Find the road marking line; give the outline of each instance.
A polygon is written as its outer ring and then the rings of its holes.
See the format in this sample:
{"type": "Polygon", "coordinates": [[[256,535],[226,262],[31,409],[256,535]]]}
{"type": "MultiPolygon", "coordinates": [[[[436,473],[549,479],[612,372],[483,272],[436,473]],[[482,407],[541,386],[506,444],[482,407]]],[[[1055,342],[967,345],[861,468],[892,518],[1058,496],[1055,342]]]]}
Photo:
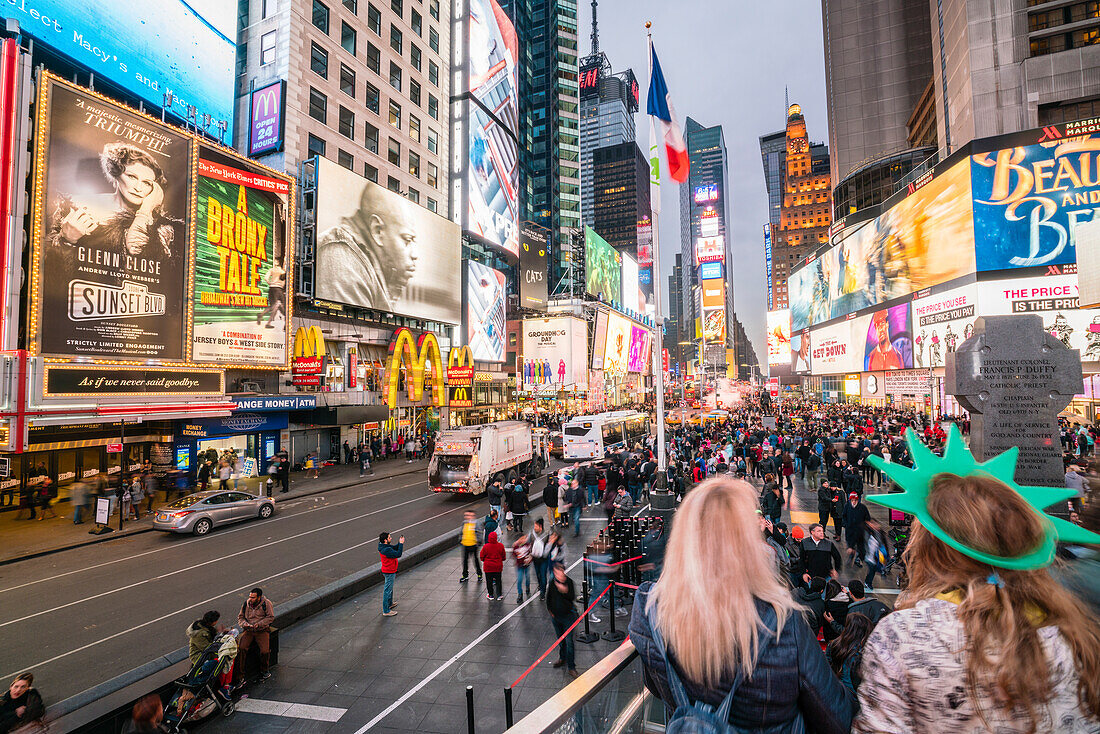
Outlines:
{"type": "Polygon", "coordinates": [[[332,722],[337,722],[348,709],[342,708],[290,703],[246,697],[241,699],[235,706],[236,710],[249,713],[332,722]]]}
{"type": "MultiPolygon", "coordinates": [[[[364,734],[381,721],[435,678],[456,662],[463,656],[498,629],[532,602],[536,601],[539,597],[531,596],[444,663],[417,684],[400,698],[362,727],[354,734],[364,734]]],[[[568,573],[585,559],[580,557],[566,569],[568,573]]],[[[649,508],[649,503],[634,513],[633,517],[637,517],[640,513],[649,508]]]]}
{"type": "MultiPolygon", "coordinates": [[[[146,556],[181,547],[204,540],[203,538],[195,538],[160,548],[74,570],[24,583],[11,587],[0,589],[0,593],[5,593],[29,586],[54,580],[70,575],[81,573],[118,563],[134,560],[146,556]]],[[[265,522],[265,526],[280,521],[303,516],[310,513],[382,495],[394,491],[414,486],[420,482],[419,480],[410,484],[404,484],[392,488],[331,504],[324,507],[318,507],[306,511],[284,516],[277,515],[265,522]]],[[[255,526],[245,524],[240,527],[218,532],[218,537],[224,537],[230,534],[248,529],[255,526]]],[[[14,564],[8,568],[15,568],[14,564]]]]}
{"type": "Polygon", "coordinates": [[[365,518],[371,515],[390,510],[428,498],[429,496],[417,498],[383,508],[358,516],[339,521],[294,535],[249,548],[230,554],[192,565],[110,590],[11,620],[0,623],[1,628],[43,615],[51,613],[136,587],[213,564],[219,564],[234,557],[276,545],[291,540],[365,518]]]}
{"type": "MultiPolygon", "coordinates": [[[[0,679],[9,678],[22,671],[35,669],[108,641],[134,632],[144,627],[185,613],[192,609],[203,607],[230,595],[300,570],[309,566],[367,545],[377,544],[377,539],[371,539],[319,558],[314,559],[264,578],[240,586],[218,595],[142,623],[123,631],[116,633],[40,662],[30,665],[21,666],[19,670],[0,675],[0,679]]],[[[463,510],[474,503],[470,502],[390,532],[397,534],[416,526],[454,512],[463,510]]]]}

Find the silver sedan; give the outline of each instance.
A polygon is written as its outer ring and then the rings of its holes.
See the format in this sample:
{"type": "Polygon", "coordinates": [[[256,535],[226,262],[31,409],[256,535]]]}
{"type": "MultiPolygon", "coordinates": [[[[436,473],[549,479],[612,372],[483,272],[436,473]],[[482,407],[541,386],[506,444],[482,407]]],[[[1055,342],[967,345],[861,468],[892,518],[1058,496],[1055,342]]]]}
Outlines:
{"type": "Polygon", "coordinates": [[[275,509],[273,499],[235,490],[225,491],[216,490],[196,493],[184,497],[158,510],[154,519],[154,529],[178,533],[192,533],[199,536],[207,534],[215,527],[256,518],[265,519],[271,517],[275,509]]]}

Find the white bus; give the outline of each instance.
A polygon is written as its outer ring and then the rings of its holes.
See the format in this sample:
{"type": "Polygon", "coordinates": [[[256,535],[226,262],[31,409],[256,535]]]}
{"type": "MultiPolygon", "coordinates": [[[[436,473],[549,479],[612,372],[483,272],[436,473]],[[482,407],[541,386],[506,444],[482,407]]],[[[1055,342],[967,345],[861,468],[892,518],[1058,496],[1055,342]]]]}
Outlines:
{"type": "Polygon", "coordinates": [[[612,451],[621,447],[631,447],[650,434],[650,421],[648,416],[642,412],[624,410],[574,418],[563,425],[563,453],[565,461],[591,459],[603,459],[612,451]]]}

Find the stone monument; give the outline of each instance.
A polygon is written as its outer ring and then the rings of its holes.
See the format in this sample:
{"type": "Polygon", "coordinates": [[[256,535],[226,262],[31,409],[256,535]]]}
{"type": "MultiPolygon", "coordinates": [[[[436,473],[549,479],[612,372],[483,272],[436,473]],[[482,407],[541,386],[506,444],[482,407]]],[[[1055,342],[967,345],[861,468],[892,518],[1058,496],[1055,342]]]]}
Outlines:
{"type": "Polygon", "coordinates": [[[947,355],[945,369],[946,388],[971,414],[970,448],[976,459],[984,461],[1013,447],[1020,448],[1015,479],[1019,485],[1065,487],[1057,414],[1083,389],[1082,368],[1079,351],[1070,349],[1044,329],[1041,316],[1033,314],[978,317],[972,336],[947,355]]]}

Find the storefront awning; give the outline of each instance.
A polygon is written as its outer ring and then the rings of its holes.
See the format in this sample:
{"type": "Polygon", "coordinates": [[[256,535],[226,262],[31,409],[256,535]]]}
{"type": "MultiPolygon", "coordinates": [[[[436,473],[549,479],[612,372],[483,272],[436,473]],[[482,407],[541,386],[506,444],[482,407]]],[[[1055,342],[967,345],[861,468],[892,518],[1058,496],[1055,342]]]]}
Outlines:
{"type": "Polygon", "coordinates": [[[370,406],[351,405],[347,406],[319,407],[306,411],[295,411],[290,414],[291,422],[302,424],[321,425],[326,426],[349,425],[377,421],[385,421],[389,416],[388,409],[384,406],[370,406]]]}

